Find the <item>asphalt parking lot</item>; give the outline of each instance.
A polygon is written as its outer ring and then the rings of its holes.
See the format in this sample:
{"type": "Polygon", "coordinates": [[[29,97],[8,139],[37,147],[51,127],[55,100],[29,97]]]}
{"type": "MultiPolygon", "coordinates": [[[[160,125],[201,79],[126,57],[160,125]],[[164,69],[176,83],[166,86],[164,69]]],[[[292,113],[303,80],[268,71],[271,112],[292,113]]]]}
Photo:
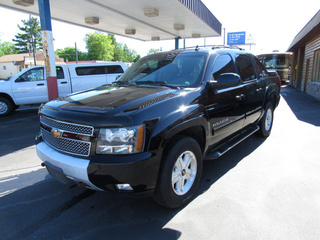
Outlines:
{"type": "Polygon", "coordinates": [[[36,108],[20,110],[9,116],[0,119],[0,239],[224,239],[251,240],[262,239],[282,239],[299,240],[320,239],[320,149],[319,145],[320,135],[320,102],[313,99],[289,86],[283,86],[280,104],[275,113],[275,120],[271,136],[264,140],[253,135],[217,160],[205,162],[203,176],[195,199],[188,205],[181,209],[169,210],[157,205],[150,199],[125,198],[110,192],[98,192],[69,185],[64,185],[52,179],[40,165],[41,161],[36,157],[34,136],[39,132],[39,121],[36,108]]]}

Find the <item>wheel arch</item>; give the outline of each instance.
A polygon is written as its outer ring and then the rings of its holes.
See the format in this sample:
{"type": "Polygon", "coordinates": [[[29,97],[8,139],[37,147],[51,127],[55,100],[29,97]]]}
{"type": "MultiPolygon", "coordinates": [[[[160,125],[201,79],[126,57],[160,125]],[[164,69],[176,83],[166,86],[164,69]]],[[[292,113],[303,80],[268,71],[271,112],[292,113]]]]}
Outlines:
{"type": "Polygon", "coordinates": [[[178,138],[184,136],[190,137],[196,140],[196,141],[199,145],[203,155],[207,147],[207,137],[208,139],[207,132],[208,132],[207,125],[207,120],[203,118],[196,118],[183,123],[173,128],[168,132],[167,133],[161,145],[163,149],[166,149],[166,147],[174,142],[176,138],[178,138]]]}
{"type": "Polygon", "coordinates": [[[11,102],[15,107],[16,105],[12,98],[9,94],[3,93],[0,92],[0,97],[2,97],[8,99],[10,102],[11,100],[11,102]]]}

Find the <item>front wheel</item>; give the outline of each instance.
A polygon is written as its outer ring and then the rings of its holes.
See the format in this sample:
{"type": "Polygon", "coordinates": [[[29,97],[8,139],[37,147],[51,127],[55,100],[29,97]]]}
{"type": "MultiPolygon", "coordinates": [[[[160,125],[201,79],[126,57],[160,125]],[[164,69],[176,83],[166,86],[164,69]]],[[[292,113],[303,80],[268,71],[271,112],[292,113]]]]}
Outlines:
{"type": "Polygon", "coordinates": [[[274,108],[272,103],[270,102],[266,103],[265,112],[262,118],[259,123],[260,130],[259,128],[258,134],[262,137],[267,137],[270,135],[273,123],[274,115],[274,108]]]}
{"type": "Polygon", "coordinates": [[[201,177],[202,167],[202,153],[199,145],[193,138],[187,137],[181,137],[170,143],[165,151],[160,170],[158,181],[153,198],[158,203],[169,208],[177,208],[188,203],[192,198],[199,183],[201,177]]]}
{"type": "Polygon", "coordinates": [[[11,113],[14,109],[13,110],[13,105],[11,101],[8,99],[4,97],[0,97],[0,116],[5,116],[11,113]]]}

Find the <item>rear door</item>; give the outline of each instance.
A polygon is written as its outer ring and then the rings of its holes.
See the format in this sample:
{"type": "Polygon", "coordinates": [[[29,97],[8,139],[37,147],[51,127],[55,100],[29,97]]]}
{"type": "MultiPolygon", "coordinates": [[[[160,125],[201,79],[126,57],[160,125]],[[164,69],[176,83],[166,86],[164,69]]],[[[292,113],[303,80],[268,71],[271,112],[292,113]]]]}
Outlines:
{"type": "MultiPolygon", "coordinates": [[[[243,127],[245,116],[245,102],[244,100],[245,90],[244,86],[240,84],[240,85],[217,90],[213,88],[213,90],[208,93],[207,98],[208,102],[206,108],[210,123],[211,130],[213,136],[210,141],[210,145],[217,143],[223,139],[229,136],[233,133],[239,130],[243,127]]],[[[223,73],[236,73],[234,62],[229,54],[223,54],[216,57],[213,66],[211,73],[211,80],[216,80],[219,75],[223,73]]]]}
{"type": "Polygon", "coordinates": [[[65,96],[70,93],[71,93],[71,86],[69,74],[66,66],[56,66],[57,81],[58,87],[59,97],[65,96]]]}
{"type": "Polygon", "coordinates": [[[263,81],[262,69],[257,68],[253,67],[255,66],[259,67],[259,60],[247,54],[237,54],[236,57],[236,67],[239,74],[243,82],[245,89],[246,111],[245,126],[255,122],[259,119],[262,109],[265,90],[265,81],[263,81]]]}

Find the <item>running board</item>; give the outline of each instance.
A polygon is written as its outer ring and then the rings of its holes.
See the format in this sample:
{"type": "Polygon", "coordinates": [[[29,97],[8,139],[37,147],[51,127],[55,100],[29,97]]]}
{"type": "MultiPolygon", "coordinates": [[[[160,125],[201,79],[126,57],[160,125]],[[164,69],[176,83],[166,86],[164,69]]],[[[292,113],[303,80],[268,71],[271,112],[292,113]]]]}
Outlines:
{"type": "Polygon", "coordinates": [[[241,133],[237,136],[233,138],[226,142],[227,143],[223,145],[216,150],[212,152],[207,153],[205,159],[206,160],[213,160],[218,158],[231,149],[244,140],[259,130],[259,126],[257,125],[255,125],[253,126],[247,130],[241,133]]]}

